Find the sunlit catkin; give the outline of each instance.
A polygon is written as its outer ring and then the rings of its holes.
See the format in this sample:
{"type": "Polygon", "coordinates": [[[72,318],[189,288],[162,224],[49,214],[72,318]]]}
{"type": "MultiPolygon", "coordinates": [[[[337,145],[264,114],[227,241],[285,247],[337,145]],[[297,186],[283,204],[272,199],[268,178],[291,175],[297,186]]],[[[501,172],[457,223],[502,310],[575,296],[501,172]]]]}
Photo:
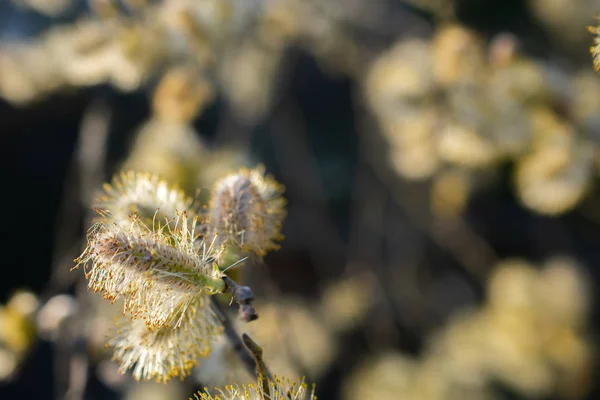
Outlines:
{"type": "Polygon", "coordinates": [[[265,176],[265,171],[263,165],[251,170],[242,169],[217,181],[214,186],[210,203],[209,220],[211,229],[217,236],[218,244],[227,243],[232,243],[247,251],[263,256],[269,251],[280,248],[275,242],[282,239],[280,232],[282,221],[286,216],[285,200],[282,196],[284,188],[269,176],[265,176]]]}
{"type": "Polygon", "coordinates": [[[142,320],[129,320],[119,327],[117,334],[109,340],[108,345],[114,348],[113,359],[120,361],[120,372],[124,373],[131,368],[135,380],[155,380],[165,382],[174,377],[185,378],[197,363],[199,358],[208,356],[211,351],[211,343],[222,333],[222,324],[211,308],[208,296],[200,294],[191,298],[185,309],[175,313],[171,322],[157,329],[150,329],[142,320]]]}
{"type": "Polygon", "coordinates": [[[516,167],[515,182],[518,195],[521,202],[527,207],[541,214],[550,215],[557,215],[565,213],[574,208],[587,194],[593,178],[593,170],[594,152],[593,148],[588,142],[569,135],[552,137],[547,134],[548,138],[533,151],[519,160],[516,167]]]}
{"type": "Polygon", "coordinates": [[[152,102],[152,107],[155,115],[162,121],[177,123],[187,123],[193,120],[212,100],[214,96],[213,89],[209,81],[203,77],[198,69],[186,64],[173,67],[164,75],[155,90],[152,102]]]}
{"type": "Polygon", "coordinates": [[[153,221],[163,223],[166,219],[170,220],[176,218],[176,212],[186,211],[189,218],[193,219],[192,208],[192,199],[186,196],[183,191],[170,185],[155,175],[127,171],[114,176],[110,184],[104,183],[103,191],[98,197],[94,205],[98,209],[110,211],[109,219],[123,226],[130,226],[130,215],[137,214],[139,220],[148,226],[152,226],[153,221]]]}
{"type": "Polygon", "coordinates": [[[600,71],[600,26],[596,27],[588,26],[588,30],[595,35],[594,40],[594,45],[590,49],[593,59],[594,63],[594,67],[596,71],[600,71]]]}
{"type": "Polygon", "coordinates": [[[113,301],[123,297],[125,308],[133,319],[143,318],[150,330],[173,324],[173,320],[180,320],[186,309],[200,296],[222,292],[225,288],[225,283],[219,278],[220,273],[213,260],[218,257],[218,250],[210,243],[202,243],[198,252],[195,243],[194,223],[188,224],[186,213],[182,213],[178,221],[164,225],[153,224],[152,228],[147,226],[134,215],[131,219],[129,228],[113,223],[97,223],[88,232],[88,244],[82,255],[76,261],[78,265],[89,265],[86,274],[89,289],[101,293],[105,298],[113,301]]]}
{"type": "Polygon", "coordinates": [[[276,377],[272,380],[263,381],[260,377],[256,384],[240,385],[236,384],[225,386],[224,390],[216,387],[214,396],[209,393],[207,389],[194,395],[194,399],[199,400],[263,400],[267,399],[272,400],[316,400],[315,391],[315,385],[310,390],[308,386],[304,381],[304,378],[294,381],[284,378],[276,377]]]}
{"type": "Polygon", "coordinates": [[[463,26],[456,24],[449,24],[439,28],[431,44],[431,50],[432,54],[434,75],[437,82],[444,87],[449,87],[458,85],[473,84],[477,82],[483,75],[485,71],[484,45],[482,40],[475,32],[470,30],[463,26]]]}

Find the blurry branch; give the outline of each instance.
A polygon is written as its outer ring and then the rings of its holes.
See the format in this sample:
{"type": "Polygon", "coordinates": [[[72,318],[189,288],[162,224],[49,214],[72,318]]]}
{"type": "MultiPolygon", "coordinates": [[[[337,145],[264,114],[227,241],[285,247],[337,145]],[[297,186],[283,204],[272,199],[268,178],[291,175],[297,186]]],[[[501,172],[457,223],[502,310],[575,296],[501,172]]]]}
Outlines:
{"type": "Polygon", "coordinates": [[[372,178],[371,170],[361,151],[358,162],[354,185],[352,212],[352,219],[354,223],[350,228],[348,263],[346,267],[346,274],[356,273],[358,268],[363,264],[373,271],[376,278],[376,283],[383,300],[381,307],[381,311],[388,315],[390,319],[380,318],[380,321],[393,321],[393,331],[386,333],[392,337],[382,338],[380,334],[375,341],[367,341],[383,347],[388,343],[382,343],[382,339],[392,341],[399,339],[405,343],[406,348],[415,351],[421,346],[417,336],[403,320],[404,319],[391,293],[391,289],[386,276],[383,252],[386,232],[384,226],[387,217],[386,210],[388,199],[387,190],[383,185],[372,178]]]}
{"type": "Polygon", "coordinates": [[[371,155],[370,162],[383,184],[390,188],[390,192],[397,203],[405,211],[406,215],[417,228],[425,233],[441,248],[448,251],[451,255],[480,286],[487,276],[489,269],[496,261],[496,257],[492,248],[466,224],[463,219],[458,218],[443,220],[431,218],[423,213],[420,207],[420,201],[418,205],[406,194],[405,185],[398,184],[397,178],[377,164],[381,162],[371,155]]]}
{"type": "Polygon", "coordinates": [[[490,266],[496,262],[497,258],[492,248],[460,218],[438,219],[426,215],[422,210],[420,199],[413,200],[416,196],[406,196],[406,187],[398,178],[385,164],[385,158],[381,157],[380,147],[367,132],[373,132],[378,130],[370,123],[369,117],[365,116],[360,119],[358,128],[361,132],[364,140],[362,157],[371,166],[378,177],[385,186],[389,188],[390,193],[416,228],[425,233],[441,248],[449,252],[452,256],[474,280],[479,287],[487,276],[490,266]]]}
{"type": "Polygon", "coordinates": [[[90,105],[89,110],[84,116],[82,124],[80,142],[77,153],[77,163],[79,168],[80,194],[81,199],[89,205],[97,189],[104,180],[104,161],[106,154],[106,149],[109,130],[110,118],[110,113],[108,109],[108,105],[102,100],[97,100],[90,105]]]}
{"type": "Polygon", "coordinates": [[[69,387],[64,399],[71,400],[83,400],[86,385],[88,377],[88,357],[84,352],[80,351],[74,353],[70,360],[69,369],[70,372],[69,387]]]}
{"type": "Polygon", "coordinates": [[[302,231],[306,232],[305,239],[310,240],[309,251],[318,271],[327,271],[327,268],[345,261],[346,247],[335,227],[323,188],[324,184],[320,178],[316,156],[311,150],[296,106],[290,102],[284,102],[280,106],[274,116],[274,128],[271,136],[275,149],[274,153],[281,166],[281,172],[286,182],[290,196],[310,204],[312,208],[296,210],[303,214],[298,220],[303,227],[302,231]],[[294,121],[289,124],[283,121],[294,121]],[[278,133],[286,131],[285,135],[278,133]],[[314,226],[320,226],[316,231],[314,226]]]}
{"type": "Polygon", "coordinates": [[[57,217],[55,239],[53,249],[54,257],[49,282],[41,297],[42,302],[69,287],[77,276],[69,273],[73,259],[80,250],[80,221],[85,218],[83,211],[91,201],[95,188],[99,187],[104,178],[103,173],[110,119],[110,113],[106,104],[102,101],[94,101],[88,107],[83,117],[82,123],[72,162],[66,176],[60,210],[57,217]]]}
{"type": "Polygon", "coordinates": [[[381,38],[390,37],[397,37],[405,29],[409,29],[407,22],[415,22],[409,16],[418,16],[422,19],[432,20],[432,16],[429,12],[413,4],[397,0],[381,0],[376,2],[361,0],[332,0],[328,1],[306,0],[320,13],[327,16],[347,32],[369,36],[375,35],[381,38]],[[398,24],[398,20],[403,20],[405,24],[398,24]]]}
{"type": "Polygon", "coordinates": [[[388,198],[384,187],[371,179],[365,160],[359,157],[353,185],[352,202],[352,219],[353,223],[350,227],[349,250],[349,261],[347,269],[351,269],[357,263],[368,263],[374,265],[379,265],[383,263],[381,236],[385,233],[382,224],[385,217],[383,206],[388,198]]]}
{"type": "MultiPolygon", "coordinates": [[[[84,114],[72,162],[67,174],[61,207],[57,220],[54,249],[54,258],[49,282],[40,299],[42,305],[53,296],[68,289],[79,276],[69,273],[72,261],[80,250],[80,222],[88,219],[86,210],[91,201],[95,187],[99,187],[103,179],[104,162],[109,128],[110,116],[107,106],[103,101],[91,102],[84,114]]],[[[68,323],[66,334],[60,336],[57,346],[58,352],[63,355],[56,358],[54,369],[57,385],[56,390],[57,398],[82,399],[87,381],[87,355],[76,347],[83,329],[82,317],[79,315],[68,323]]],[[[78,290],[79,301],[83,302],[81,294],[85,292],[85,285],[83,290],[78,290]]]]}
{"type": "MultiPolygon", "coordinates": [[[[59,338],[58,342],[61,346],[64,353],[64,357],[56,357],[56,362],[57,368],[61,368],[61,358],[63,363],[67,363],[66,368],[68,375],[67,388],[64,395],[64,400],[83,400],[88,380],[88,374],[89,358],[87,352],[87,340],[84,335],[85,327],[85,317],[83,314],[88,308],[83,306],[86,301],[87,287],[86,289],[85,281],[81,280],[78,285],[76,294],[80,305],[78,312],[75,316],[67,325],[68,335],[59,338]]],[[[61,373],[59,370],[55,373],[61,373]]]]}
{"type": "MultiPolygon", "coordinates": [[[[87,206],[91,203],[94,192],[100,185],[103,180],[103,172],[110,118],[107,106],[103,101],[96,101],[91,103],[84,115],[71,167],[67,175],[66,188],[64,193],[54,249],[55,256],[49,286],[42,297],[44,302],[57,293],[66,290],[78,276],[73,274],[68,274],[73,259],[80,250],[79,225],[82,219],[87,224],[88,217],[87,206]]],[[[55,372],[57,383],[65,383],[66,389],[57,384],[57,397],[72,400],[83,399],[87,378],[87,356],[79,344],[84,328],[82,315],[78,315],[68,323],[67,334],[60,337],[57,348],[64,356],[56,357],[55,372]]],[[[78,301],[83,303],[86,290],[83,278],[81,278],[82,287],[77,290],[78,301]]],[[[82,306],[78,314],[82,312],[82,306]]]]}
{"type": "MultiPolygon", "coordinates": [[[[266,365],[262,357],[263,353],[263,349],[246,334],[244,334],[241,336],[245,346],[249,349],[253,356],[256,364],[256,375],[261,378],[262,390],[266,393],[270,393],[269,383],[274,381],[273,377],[266,365]]],[[[263,400],[268,400],[268,398],[264,396],[263,400]]]]}
{"type": "MultiPolygon", "coordinates": [[[[274,311],[279,322],[275,327],[277,333],[282,339],[282,349],[285,354],[285,357],[289,360],[295,371],[298,371],[300,376],[310,376],[309,372],[300,357],[298,346],[294,345],[294,341],[292,337],[292,326],[290,319],[294,317],[279,307],[275,307],[274,311]]],[[[265,293],[263,296],[266,301],[275,303],[283,297],[280,289],[274,280],[265,268],[257,272],[261,274],[261,278],[265,283],[265,293]]]]}
{"type": "Polygon", "coordinates": [[[272,375],[266,364],[263,359],[263,351],[261,347],[255,342],[246,334],[243,334],[242,337],[243,342],[246,347],[251,353],[255,361],[256,365],[256,375],[264,377],[271,381],[274,380],[272,375]]]}
{"type": "Polygon", "coordinates": [[[210,299],[214,310],[224,326],[224,332],[223,332],[237,357],[244,366],[246,370],[251,374],[249,375],[256,377],[256,365],[254,359],[249,351],[244,345],[241,339],[228,316],[214,296],[211,296],[210,299]]]}
{"type": "MultiPolygon", "coordinates": [[[[293,197],[309,204],[306,208],[289,208],[291,216],[296,209],[298,223],[304,239],[310,241],[305,246],[314,265],[314,270],[321,278],[338,273],[335,268],[342,267],[347,263],[347,245],[343,241],[334,223],[318,168],[318,164],[315,153],[311,150],[307,139],[306,130],[302,124],[296,105],[289,101],[285,101],[280,104],[274,116],[274,132],[271,136],[275,150],[274,152],[281,166],[281,172],[287,184],[288,192],[293,197]],[[286,131],[285,136],[277,133],[286,131]],[[289,124],[285,121],[294,121],[289,124]],[[314,229],[316,225],[320,229],[314,229]]],[[[285,320],[289,316],[281,315],[281,321],[280,328],[286,350],[293,365],[305,375],[305,366],[300,360],[298,350],[294,344],[285,320]]],[[[277,286],[272,284],[267,285],[272,293],[277,290],[277,286]]],[[[321,285],[326,279],[317,279],[314,285],[321,285]]],[[[265,280],[270,283],[274,280],[269,276],[265,280]]],[[[278,297],[278,293],[274,293],[273,297],[278,297]]]]}

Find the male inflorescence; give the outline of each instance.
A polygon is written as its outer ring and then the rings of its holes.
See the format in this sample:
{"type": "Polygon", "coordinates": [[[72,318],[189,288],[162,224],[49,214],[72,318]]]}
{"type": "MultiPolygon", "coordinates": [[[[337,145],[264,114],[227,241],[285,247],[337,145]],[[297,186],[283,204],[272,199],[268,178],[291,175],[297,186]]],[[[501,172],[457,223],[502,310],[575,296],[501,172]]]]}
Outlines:
{"type": "Polygon", "coordinates": [[[195,400],[262,400],[266,399],[273,400],[317,400],[314,384],[310,390],[303,378],[297,381],[292,381],[288,379],[276,377],[269,379],[259,376],[257,383],[253,383],[246,385],[228,385],[223,388],[216,388],[212,395],[208,389],[193,395],[195,400]]]}

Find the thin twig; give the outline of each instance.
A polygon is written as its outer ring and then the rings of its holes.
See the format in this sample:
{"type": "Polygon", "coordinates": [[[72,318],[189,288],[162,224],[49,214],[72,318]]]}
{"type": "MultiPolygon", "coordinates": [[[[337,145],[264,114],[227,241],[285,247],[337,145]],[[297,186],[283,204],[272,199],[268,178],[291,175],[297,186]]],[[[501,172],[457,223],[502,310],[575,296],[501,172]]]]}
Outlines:
{"type": "MultiPolygon", "coordinates": [[[[345,276],[355,275],[365,268],[373,272],[376,279],[376,284],[382,300],[379,311],[389,318],[379,318],[383,322],[394,321],[394,323],[386,326],[387,329],[371,329],[364,332],[366,338],[375,331],[377,335],[376,340],[367,340],[367,345],[375,348],[385,346],[398,341],[400,337],[412,351],[416,351],[420,346],[417,336],[406,320],[395,301],[384,260],[384,245],[386,241],[385,222],[391,217],[386,212],[389,207],[387,188],[375,179],[365,157],[362,141],[359,146],[360,151],[352,198],[353,204],[353,224],[350,231],[348,263],[345,269],[345,276]]],[[[403,250],[407,248],[416,248],[415,243],[402,243],[403,250]]],[[[403,256],[408,260],[411,256],[411,252],[402,251],[403,256]]]]}
{"type": "Polygon", "coordinates": [[[258,377],[256,373],[256,362],[249,350],[245,347],[243,342],[232,323],[229,317],[223,309],[221,305],[218,301],[215,296],[210,296],[213,308],[215,312],[221,320],[224,328],[224,334],[232,347],[233,350],[237,357],[242,363],[251,376],[258,377]]]}
{"type": "MultiPolygon", "coordinates": [[[[332,267],[346,262],[347,247],[335,225],[325,190],[325,184],[320,176],[318,164],[315,154],[311,149],[306,132],[306,128],[302,122],[300,111],[292,101],[281,102],[274,119],[274,127],[271,137],[277,159],[281,167],[281,172],[287,187],[287,193],[299,203],[310,206],[297,211],[304,213],[298,220],[300,232],[307,232],[302,238],[309,241],[306,245],[312,262],[319,267],[315,271],[332,274],[332,267]],[[285,135],[274,133],[285,130],[285,135]],[[291,125],[285,121],[295,121],[291,125]],[[314,225],[321,228],[315,230],[314,225]]],[[[290,207],[289,212],[290,216],[294,213],[294,209],[290,207]]]]}
{"type": "MultiPolygon", "coordinates": [[[[427,235],[435,244],[449,253],[478,286],[485,280],[490,266],[496,262],[497,257],[492,247],[463,220],[459,218],[444,221],[430,217],[422,211],[421,199],[416,200],[406,195],[406,187],[402,185],[402,181],[385,165],[386,159],[381,157],[382,148],[380,143],[376,143],[371,133],[377,130],[374,123],[365,111],[366,116],[357,121],[358,129],[364,139],[363,154],[364,161],[371,167],[379,181],[384,185],[389,188],[389,192],[398,205],[402,208],[406,216],[417,229],[427,235]]],[[[356,105],[366,110],[360,97],[356,95],[356,105]]]]}
{"type": "Polygon", "coordinates": [[[254,358],[256,366],[256,374],[261,378],[261,382],[263,387],[263,393],[270,393],[269,382],[275,381],[271,373],[263,359],[263,351],[261,347],[255,342],[245,333],[241,336],[246,347],[252,354],[254,358]]]}
{"type": "Polygon", "coordinates": [[[44,302],[56,294],[65,290],[75,282],[75,275],[69,273],[74,258],[79,250],[80,242],[79,222],[88,216],[87,209],[94,192],[104,180],[103,172],[110,121],[110,112],[106,104],[102,99],[91,103],[85,112],[79,133],[74,156],[68,171],[62,196],[60,209],[57,219],[53,249],[54,256],[49,282],[43,291],[41,297],[44,302]]]}
{"type": "MultiPolygon", "coordinates": [[[[263,353],[263,349],[245,333],[240,337],[237,332],[227,314],[222,309],[217,299],[211,295],[211,300],[216,313],[219,315],[224,327],[224,333],[231,345],[238,359],[242,362],[249,373],[257,379],[262,378],[263,385],[267,385],[264,392],[268,393],[268,380],[272,381],[273,377],[262,357],[263,353]]],[[[233,298],[239,305],[239,315],[242,320],[249,322],[257,319],[258,316],[252,305],[255,296],[249,286],[243,286],[238,284],[226,275],[221,279],[223,279],[227,285],[229,291],[233,294],[233,298]]]]}
{"type": "MultiPolygon", "coordinates": [[[[53,296],[75,284],[78,276],[69,273],[73,259],[79,250],[79,222],[90,215],[84,210],[91,200],[93,193],[103,180],[103,170],[110,118],[110,114],[104,101],[100,100],[91,102],[84,115],[79,133],[74,157],[68,171],[55,230],[54,256],[50,278],[40,297],[42,305],[53,296]]],[[[58,398],[82,399],[87,383],[87,356],[71,342],[77,341],[83,328],[81,320],[83,316],[79,315],[70,322],[69,334],[60,338],[57,345],[61,355],[56,357],[54,372],[57,383],[56,394],[58,398]]]]}

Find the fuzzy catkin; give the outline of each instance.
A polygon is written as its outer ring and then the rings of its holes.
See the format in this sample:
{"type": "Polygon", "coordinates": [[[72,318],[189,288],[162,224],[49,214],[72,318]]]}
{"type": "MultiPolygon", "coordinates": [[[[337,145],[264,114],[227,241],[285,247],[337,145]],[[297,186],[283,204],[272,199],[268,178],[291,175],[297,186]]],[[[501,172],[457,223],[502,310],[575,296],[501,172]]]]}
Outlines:
{"type": "Polygon", "coordinates": [[[273,380],[267,379],[266,383],[261,376],[256,384],[241,385],[237,384],[229,385],[223,389],[219,388],[215,388],[216,394],[214,396],[209,393],[207,387],[205,390],[194,395],[194,400],[262,400],[266,399],[273,400],[316,400],[314,384],[310,390],[303,377],[296,381],[292,381],[286,378],[282,378],[275,376],[273,380]]]}
{"type": "Polygon", "coordinates": [[[104,183],[102,193],[98,195],[94,205],[98,209],[110,211],[109,219],[117,224],[128,225],[130,216],[135,213],[146,225],[151,226],[157,221],[161,223],[165,220],[170,220],[177,217],[177,212],[186,211],[191,222],[194,216],[194,209],[193,200],[177,187],[170,185],[156,175],[131,171],[125,171],[114,176],[110,184],[104,183]]]}
{"type": "Polygon", "coordinates": [[[98,223],[91,228],[88,234],[88,245],[81,256],[76,260],[77,266],[91,264],[90,269],[85,271],[88,282],[88,289],[102,293],[104,298],[114,301],[120,297],[124,299],[125,308],[133,319],[143,318],[149,328],[154,329],[168,324],[199,295],[219,293],[225,289],[225,284],[220,278],[220,273],[213,260],[218,257],[218,250],[210,243],[202,245],[202,252],[197,251],[195,245],[194,222],[190,230],[187,216],[184,212],[174,225],[170,224],[152,230],[133,215],[129,227],[123,227],[115,223],[98,223]]]}
{"type": "Polygon", "coordinates": [[[282,196],[284,188],[270,177],[264,175],[265,171],[263,165],[252,170],[242,169],[219,180],[214,184],[209,210],[209,221],[212,232],[217,235],[219,243],[232,243],[247,251],[263,256],[269,251],[278,249],[279,245],[275,243],[283,238],[280,232],[282,222],[286,215],[285,206],[285,200],[282,196]]]}
{"type": "Polygon", "coordinates": [[[204,294],[198,294],[190,299],[185,308],[177,313],[170,323],[157,329],[150,329],[142,320],[129,320],[119,327],[117,333],[109,340],[108,345],[114,348],[113,359],[120,361],[120,372],[124,373],[131,368],[134,379],[155,380],[165,382],[174,377],[184,378],[188,376],[193,366],[197,364],[199,358],[205,357],[210,354],[213,341],[222,333],[223,327],[220,320],[212,310],[208,296],[204,294]]]}

